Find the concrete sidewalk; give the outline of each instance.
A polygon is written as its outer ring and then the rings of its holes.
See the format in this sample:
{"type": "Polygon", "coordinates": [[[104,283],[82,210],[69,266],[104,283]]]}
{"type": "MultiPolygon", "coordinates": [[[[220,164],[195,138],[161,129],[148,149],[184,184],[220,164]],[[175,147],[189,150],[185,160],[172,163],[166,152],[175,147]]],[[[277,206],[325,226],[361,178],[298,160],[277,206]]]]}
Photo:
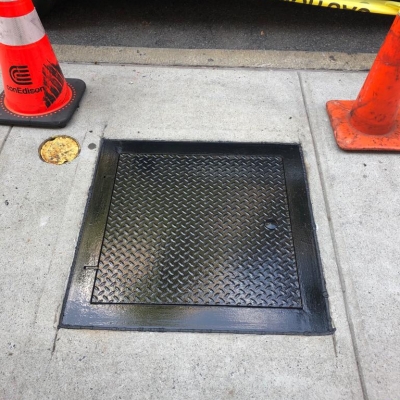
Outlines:
{"type": "Polygon", "coordinates": [[[400,322],[400,273],[398,228],[400,224],[399,179],[400,160],[397,154],[344,153],[337,148],[325,109],[325,102],[330,99],[354,99],[361,87],[366,73],[165,67],[63,64],[64,75],[84,79],[88,87],[80,107],[69,126],[61,131],[0,127],[0,261],[2,276],[0,283],[0,399],[225,399],[400,399],[400,322]],[[335,334],[321,337],[97,331],[57,329],[58,321],[100,144],[102,138],[134,139],[300,143],[304,154],[319,245],[335,334]],[[47,137],[62,133],[78,139],[82,148],[80,156],[72,163],[61,166],[47,165],[38,158],[38,147],[47,137]]]}

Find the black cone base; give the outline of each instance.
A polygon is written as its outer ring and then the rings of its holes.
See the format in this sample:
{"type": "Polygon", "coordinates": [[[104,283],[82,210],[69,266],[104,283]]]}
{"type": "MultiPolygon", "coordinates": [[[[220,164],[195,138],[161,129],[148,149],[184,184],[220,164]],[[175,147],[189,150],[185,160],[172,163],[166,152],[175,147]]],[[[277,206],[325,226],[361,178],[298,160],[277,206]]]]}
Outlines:
{"type": "Polygon", "coordinates": [[[86,83],[79,79],[66,79],[66,80],[72,91],[72,97],[70,101],[66,106],[59,110],[45,115],[37,116],[25,116],[14,113],[6,108],[4,101],[5,96],[4,92],[1,93],[0,98],[0,125],[24,126],[29,127],[54,128],[61,128],[65,127],[72,117],[75,111],[79,106],[80,101],[86,88],[86,83]]]}

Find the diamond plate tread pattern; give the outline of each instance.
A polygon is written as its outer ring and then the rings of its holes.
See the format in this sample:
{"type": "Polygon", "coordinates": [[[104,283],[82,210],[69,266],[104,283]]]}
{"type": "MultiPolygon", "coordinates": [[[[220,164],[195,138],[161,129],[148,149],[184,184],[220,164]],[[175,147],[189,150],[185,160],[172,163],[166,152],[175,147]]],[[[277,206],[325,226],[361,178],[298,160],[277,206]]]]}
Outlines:
{"type": "Polygon", "coordinates": [[[302,304],[290,220],[282,158],[274,156],[146,154],[122,154],[119,158],[117,173],[91,303],[206,305],[301,308],[302,304]]]}

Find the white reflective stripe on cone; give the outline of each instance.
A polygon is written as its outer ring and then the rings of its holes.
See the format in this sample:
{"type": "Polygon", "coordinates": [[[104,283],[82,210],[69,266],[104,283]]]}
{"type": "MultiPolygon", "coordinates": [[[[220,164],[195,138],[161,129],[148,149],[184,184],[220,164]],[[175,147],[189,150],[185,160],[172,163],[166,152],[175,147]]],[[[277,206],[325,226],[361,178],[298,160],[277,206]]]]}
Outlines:
{"type": "Polygon", "coordinates": [[[45,31],[35,9],[25,16],[9,18],[5,17],[0,17],[0,43],[10,46],[21,46],[31,44],[37,42],[45,36],[45,31]]]}

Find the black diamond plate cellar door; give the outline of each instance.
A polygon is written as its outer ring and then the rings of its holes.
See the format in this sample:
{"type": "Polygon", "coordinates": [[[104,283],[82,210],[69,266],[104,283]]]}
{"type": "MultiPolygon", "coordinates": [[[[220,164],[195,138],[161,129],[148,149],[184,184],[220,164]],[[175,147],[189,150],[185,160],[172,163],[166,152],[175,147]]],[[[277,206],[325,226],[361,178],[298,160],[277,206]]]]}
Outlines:
{"type": "Polygon", "coordinates": [[[325,334],[331,332],[327,304],[313,229],[303,166],[298,145],[229,144],[104,141],[72,272],[68,294],[64,306],[61,326],[115,329],[256,333],[284,333],[325,334]]]}

